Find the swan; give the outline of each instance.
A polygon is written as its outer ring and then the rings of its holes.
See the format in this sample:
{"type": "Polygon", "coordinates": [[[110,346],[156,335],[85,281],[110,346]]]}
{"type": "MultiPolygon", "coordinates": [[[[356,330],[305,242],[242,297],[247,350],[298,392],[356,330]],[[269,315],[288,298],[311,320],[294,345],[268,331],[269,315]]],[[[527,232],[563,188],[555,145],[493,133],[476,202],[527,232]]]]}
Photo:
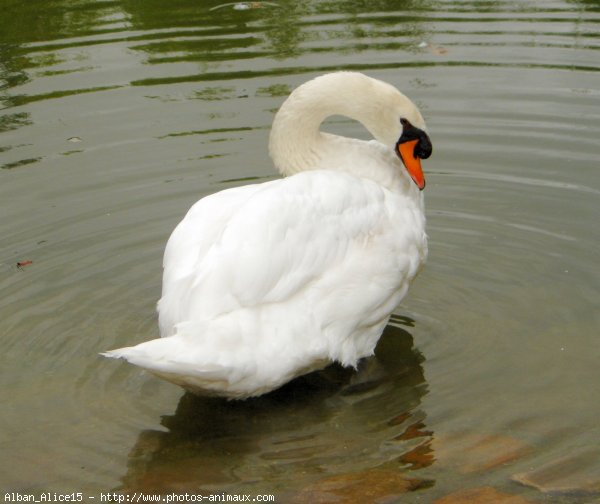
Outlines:
{"type": "Polygon", "coordinates": [[[319,76],[294,89],[275,115],[269,139],[269,154],[283,179],[228,189],[208,196],[195,203],[170,236],[164,254],[162,296],[157,305],[161,338],[103,353],[107,357],[124,359],[196,394],[242,399],[270,392],[294,378],[336,362],[355,368],[359,359],[371,355],[387,322],[425,261],[427,253],[423,193],[425,182],[420,160],[430,157],[432,147],[423,118],[417,107],[394,86],[357,72],[342,71],[319,76]],[[319,131],[321,123],[330,115],[342,115],[361,122],[374,138],[368,142],[319,131]]]}

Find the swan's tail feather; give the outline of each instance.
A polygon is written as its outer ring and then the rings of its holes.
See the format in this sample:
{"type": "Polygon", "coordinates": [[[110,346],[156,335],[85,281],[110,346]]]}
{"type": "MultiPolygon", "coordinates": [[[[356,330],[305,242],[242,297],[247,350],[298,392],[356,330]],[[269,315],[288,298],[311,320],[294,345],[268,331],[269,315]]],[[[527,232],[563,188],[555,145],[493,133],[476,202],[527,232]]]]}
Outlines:
{"type": "Polygon", "coordinates": [[[230,388],[232,380],[236,375],[233,368],[215,363],[208,362],[204,359],[196,359],[182,348],[184,343],[176,336],[156,339],[131,347],[126,347],[104,352],[99,354],[105,357],[125,360],[157,375],[162,378],[201,395],[220,395],[224,389],[230,388]]]}

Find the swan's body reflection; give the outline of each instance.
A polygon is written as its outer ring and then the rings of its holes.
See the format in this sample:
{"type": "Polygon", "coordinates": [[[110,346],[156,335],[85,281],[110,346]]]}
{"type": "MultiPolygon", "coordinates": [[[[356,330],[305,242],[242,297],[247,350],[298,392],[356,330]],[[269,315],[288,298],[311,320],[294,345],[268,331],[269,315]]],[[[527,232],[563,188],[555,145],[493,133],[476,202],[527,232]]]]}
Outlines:
{"type": "Polygon", "coordinates": [[[425,415],[420,409],[421,400],[427,389],[421,364],[425,358],[414,348],[411,334],[396,324],[413,325],[410,319],[394,317],[384,332],[374,356],[362,361],[358,372],[334,366],[298,379],[276,391],[256,399],[229,402],[221,399],[200,398],[188,393],[183,395],[174,414],[163,417],[161,422],[168,431],[143,431],[131,452],[128,472],[123,479],[123,491],[172,492],[280,493],[304,489],[329,477],[374,470],[396,471],[399,478],[415,478],[414,470],[430,464],[432,459],[429,446],[432,434],[425,429],[425,415]]]}

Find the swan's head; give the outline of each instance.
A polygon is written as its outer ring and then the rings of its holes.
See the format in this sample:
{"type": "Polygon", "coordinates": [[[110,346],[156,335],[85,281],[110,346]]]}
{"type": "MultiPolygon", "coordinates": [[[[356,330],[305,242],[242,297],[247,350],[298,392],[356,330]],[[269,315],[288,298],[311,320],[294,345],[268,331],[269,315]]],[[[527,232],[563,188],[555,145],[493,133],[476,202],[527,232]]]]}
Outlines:
{"type": "Polygon", "coordinates": [[[400,121],[403,127],[402,133],[396,143],[395,150],[407,170],[409,174],[421,191],[425,186],[425,180],[420,161],[422,159],[426,159],[432,154],[432,145],[428,135],[425,130],[414,126],[407,118],[401,118],[400,121]]]}
{"type": "Polygon", "coordinates": [[[421,191],[425,186],[425,180],[421,164],[421,159],[426,159],[432,154],[432,143],[426,131],[425,122],[419,110],[413,102],[394,87],[384,82],[366,77],[371,81],[373,102],[372,111],[363,121],[365,125],[378,141],[389,147],[398,155],[410,176],[421,191]]]}
{"type": "Polygon", "coordinates": [[[432,145],[426,130],[425,121],[415,104],[392,85],[357,72],[340,71],[322,75],[303,84],[293,91],[275,116],[270,139],[270,152],[275,164],[285,176],[322,165],[319,160],[322,137],[319,133],[319,127],[323,120],[332,115],[343,115],[361,122],[376,139],[398,155],[411,178],[420,189],[424,189],[425,181],[420,161],[429,157],[432,151],[432,145]]]}

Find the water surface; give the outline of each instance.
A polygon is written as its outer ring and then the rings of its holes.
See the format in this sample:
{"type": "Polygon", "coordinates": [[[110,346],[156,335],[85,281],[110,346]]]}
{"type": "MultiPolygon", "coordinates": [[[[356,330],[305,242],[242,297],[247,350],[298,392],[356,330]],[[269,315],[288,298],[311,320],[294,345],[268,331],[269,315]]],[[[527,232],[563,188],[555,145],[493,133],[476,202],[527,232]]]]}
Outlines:
{"type": "MultiPolygon", "coordinates": [[[[244,11],[213,1],[3,1],[0,18],[0,293],[0,404],[0,491],[82,491],[96,496],[102,491],[269,493],[283,502],[430,502],[473,487],[539,502],[592,502],[600,490],[600,310],[600,258],[598,140],[600,132],[599,1],[324,1],[256,3],[244,11]],[[244,402],[198,399],[131,366],[98,358],[97,352],[158,337],[154,305],[160,294],[162,250],[172,229],[196,199],[222,189],[276,178],[265,148],[273,113],[294,87],[321,72],[353,68],[395,84],[421,106],[434,144],[434,156],[425,163],[430,259],[384,334],[375,357],[364,362],[357,374],[334,367],[297,381],[266,397],[244,402]]],[[[365,130],[351,121],[336,117],[326,128],[366,139],[365,130]]]]}

